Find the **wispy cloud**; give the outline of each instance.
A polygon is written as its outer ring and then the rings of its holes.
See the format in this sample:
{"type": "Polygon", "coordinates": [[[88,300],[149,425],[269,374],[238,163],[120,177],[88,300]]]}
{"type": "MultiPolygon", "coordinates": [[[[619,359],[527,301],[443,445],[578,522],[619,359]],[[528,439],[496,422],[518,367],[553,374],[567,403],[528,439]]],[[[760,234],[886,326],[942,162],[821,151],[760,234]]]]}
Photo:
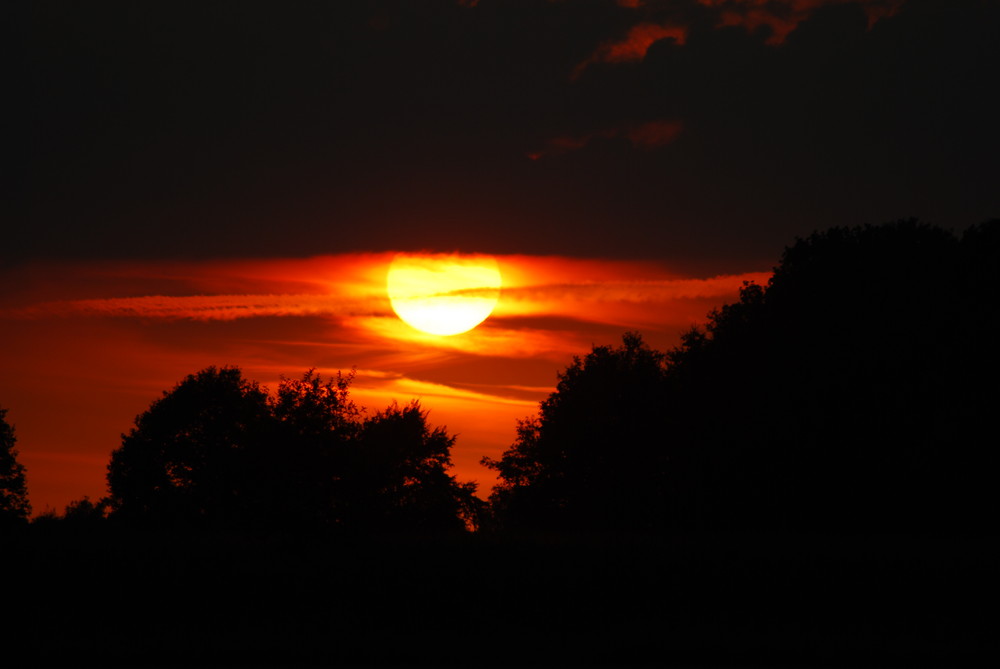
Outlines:
{"type": "Polygon", "coordinates": [[[375,313],[386,313],[385,309],[377,310],[383,306],[388,308],[388,301],[376,298],[365,300],[351,299],[335,296],[309,295],[243,295],[146,296],[46,302],[7,311],[8,315],[22,318],[84,315],[151,319],[232,320],[242,318],[296,316],[326,316],[345,317],[371,314],[375,306],[375,313]]]}
{"type": "MultiPolygon", "coordinates": [[[[669,23],[662,24],[658,23],[643,22],[632,26],[624,37],[602,43],[590,56],[575,67],[571,75],[572,80],[579,78],[587,68],[596,63],[625,63],[642,61],[652,44],[663,39],[672,39],[679,44],[684,44],[687,37],[687,27],[669,23]]],[[[631,7],[637,5],[625,5],[631,7]]]]}
{"type": "Polygon", "coordinates": [[[565,300],[571,302],[613,301],[633,303],[645,303],[684,299],[714,298],[732,295],[745,282],[765,283],[770,277],[770,272],[754,272],[732,275],[724,275],[708,278],[639,280],[627,281],[600,281],[522,286],[504,290],[505,300],[523,301],[544,300],[565,300]]]}

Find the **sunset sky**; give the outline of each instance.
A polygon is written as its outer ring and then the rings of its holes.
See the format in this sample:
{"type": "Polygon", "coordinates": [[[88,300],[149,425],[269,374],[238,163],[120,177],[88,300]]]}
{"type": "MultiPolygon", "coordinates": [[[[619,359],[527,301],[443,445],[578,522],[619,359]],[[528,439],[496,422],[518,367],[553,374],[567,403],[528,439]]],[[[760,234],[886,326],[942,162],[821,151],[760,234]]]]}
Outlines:
{"type": "Polygon", "coordinates": [[[104,472],[109,455],[137,414],[186,375],[210,365],[240,365],[246,376],[274,389],[280,376],[356,370],[353,397],[372,410],[418,397],[434,424],[456,434],[455,475],[490,489],[492,474],[477,464],[482,455],[496,456],[513,441],[516,420],[532,413],[570,360],[633,329],[663,350],[714,307],[734,299],[743,280],[765,281],[785,245],[817,229],[911,217],[957,230],[1000,215],[1000,127],[993,102],[1000,54],[1000,2],[991,0],[574,0],[370,2],[26,2],[15,24],[20,118],[0,249],[0,403],[15,427],[35,513],[105,493],[104,472]],[[504,285],[494,315],[465,335],[421,335],[394,316],[386,292],[386,272],[397,252],[490,254],[499,265],[504,285]]]}

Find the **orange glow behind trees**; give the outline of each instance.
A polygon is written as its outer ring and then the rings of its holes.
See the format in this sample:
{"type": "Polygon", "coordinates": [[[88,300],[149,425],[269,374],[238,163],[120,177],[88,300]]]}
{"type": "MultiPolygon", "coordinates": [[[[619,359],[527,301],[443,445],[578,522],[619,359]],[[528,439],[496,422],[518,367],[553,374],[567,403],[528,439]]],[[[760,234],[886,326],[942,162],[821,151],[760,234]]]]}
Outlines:
{"type": "MultiPolygon", "coordinates": [[[[664,350],[678,343],[681,332],[702,321],[711,309],[735,297],[743,280],[765,282],[770,273],[686,277],[657,263],[524,255],[494,256],[497,275],[489,268],[478,281],[495,294],[502,274],[503,288],[489,317],[471,330],[451,336],[429,335],[404,324],[395,313],[386,291],[389,266],[397,254],[388,252],[291,259],[137,263],[127,262],[22,265],[0,271],[2,285],[19,287],[0,296],[0,403],[17,416],[18,444],[35,514],[62,507],[84,495],[97,500],[106,493],[104,479],[109,455],[137,414],[181,378],[208,367],[237,366],[270,389],[277,388],[281,376],[294,378],[313,368],[325,376],[356,368],[353,394],[359,404],[374,408],[418,398],[434,423],[458,436],[452,454],[455,477],[479,482],[479,495],[489,495],[495,475],[478,464],[482,456],[497,457],[513,442],[517,420],[534,413],[555,382],[556,372],[593,344],[616,341],[626,329],[639,329],[650,345],[664,350]]],[[[440,291],[476,297],[477,288],[459,286],[440,291]]]]}

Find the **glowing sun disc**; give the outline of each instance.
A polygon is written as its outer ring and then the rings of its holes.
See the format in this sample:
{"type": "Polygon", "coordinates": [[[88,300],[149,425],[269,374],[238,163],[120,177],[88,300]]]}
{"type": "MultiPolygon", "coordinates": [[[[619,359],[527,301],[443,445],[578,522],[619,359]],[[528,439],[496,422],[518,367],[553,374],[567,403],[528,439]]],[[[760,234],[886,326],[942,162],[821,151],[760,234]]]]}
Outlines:
{"type": "Polygon", "coordinates": [[[395,257],[389,268],[387,278],[387,292],[393,309],[399,318],[415,329],[433,335],[451,335],[463,333],[477,326],[491,314],[499,298],[501,277],[496,259],[488,256],[432,255],[400,255],[395,257]]]}

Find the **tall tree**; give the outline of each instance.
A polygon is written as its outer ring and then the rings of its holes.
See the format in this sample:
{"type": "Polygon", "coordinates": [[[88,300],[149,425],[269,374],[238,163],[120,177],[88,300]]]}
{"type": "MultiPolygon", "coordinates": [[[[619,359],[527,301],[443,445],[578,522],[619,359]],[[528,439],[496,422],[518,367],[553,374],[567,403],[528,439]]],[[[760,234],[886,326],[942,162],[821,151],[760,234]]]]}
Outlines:
{"type": "Polygon", "coordinates": [[[22,522],[26,521],[31,512],[31,507],[28,499],[24,466],[18,462],[14,427],[6,421],[7,410],[0,407],[0,526],[22,522]]]}

